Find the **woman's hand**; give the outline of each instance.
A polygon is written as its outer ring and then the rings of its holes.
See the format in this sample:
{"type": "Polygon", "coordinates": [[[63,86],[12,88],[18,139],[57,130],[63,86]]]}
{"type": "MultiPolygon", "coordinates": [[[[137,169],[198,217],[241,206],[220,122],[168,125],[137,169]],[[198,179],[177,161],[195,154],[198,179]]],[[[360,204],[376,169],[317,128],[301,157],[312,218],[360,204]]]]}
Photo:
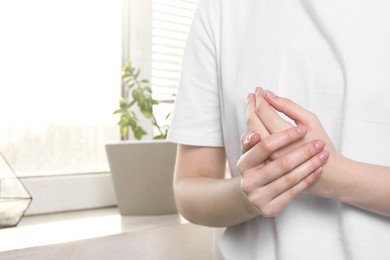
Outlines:
{"type": "MultiPolygon", "coordinates": [[[[271,156],[272,159],[279,158],[299,145],[312,140],[319,139],[325,141],[325,149],[330,152],[330,158],[325,166],[323,166],[323,174],[320,180],[310,187],[307,191],[317,195],[323,196],[332,186],[332,181],[339,170],[335,169],[344,163],[345,158],[338,153],[333,144],[316,115],[300,106],[289,99],[278,96],[268,90],[264,90],[261,88],[257,88],[255,93],[248,100],[248,106],[247,111],[251,118],[248,123],[249,129],[256,129],[258,124],[270,134],[277,133],[294,125],[294,124],[283,119],[277,112],[281,112],[289,118],[297,125],[304,125],[308,127],[308,132],[304,138],[298,142],[274,152],[271,156]]],[[[248,144],[246,149],[251,149],[248,144]]]]}
{"type": "MultiPolygon", "coordinates": [[[[287,145],[280,149],[273,152],[270,157],[275,161],[294,151],[305,143],[318,139],[325,141],[325,150],[330,151],[330,156],[326,163],[322,165],[323,172],[320,178],[309,185],[306,191],[315,195],[344,202],[381,215],[390,216],[390,201],[389,203],[390,191],[389,187],[390,179],[390,167],[375,165],[354,161],[345,157],[338,153],[319,120],[315,115],[288,99],[277,96],[270,91],[264,91],[259,87],[255,94],[248,97],[248,110],[251,118],[247,121],[251,123],[250,128],[255,129],[257,123],[269,133],[271,137],[280,133],[280,131],[285,131],[293,125],[280,117],[277,111],[282,113],[291,119],[297,126],[306,125],[308,130],[306,135],[298,140],[287,145]]],[[[255,148],[259,140],[259,136],[258,139],[250,140],[243,143],[242,151],[248,153],[255,148]]]]}
{"type": "MultiPolygon", "coordinates": [[[[333,144],[316,115],[300,106],[289,99],[280,97],[268,90],[264,90],[261,88],[257,88],[253,98],[248,101],[248,110],[252,110],[251,114],[252,120],[248,120],[254,124],[248,125],[250,129],[257,128],[256,125],[260,125],[266,129],[270,135],[281,131],[293,126],[293,124],[283,119],[276,111],[281,112],[293,121],[294,121],[296,125],[304,125],[308,127],[308,132],[305,138],[302,142],[306,142],[315,139],[320,139],[325,141],[327,150],[331,152],[332,156],[338,154],[333,144]]],[[[278,155],[274,153],[273,157],[278,157],[278,155]]],[[[291,147],[284,150],[284,152],[288,151],[291,147]]],[[[282,155],[284,153],[280,151],[282,155]]]]}
{"type": "Polygon", "coordinates": [[[302,125],[297,127],[292,127],[288,129],[268,136],[260,141],[260,135],[247,133],[243,135],[243,152],[248,147],[252,147],[240,157],[236,167],[241,174],[241,188],[243,193],[260,214],[267,217],[274,216],[280,212],[292,199],[305,190],[318,179],[322,172],[321,166],[326,162],[329,156],[329,152],[324,150],[325,142],[319,140],[315,140],[302,144],[280,157],[270,162],[266,162],[273,153],[302,139],[306,136],[307,131],[307,127],[302,125]]]}

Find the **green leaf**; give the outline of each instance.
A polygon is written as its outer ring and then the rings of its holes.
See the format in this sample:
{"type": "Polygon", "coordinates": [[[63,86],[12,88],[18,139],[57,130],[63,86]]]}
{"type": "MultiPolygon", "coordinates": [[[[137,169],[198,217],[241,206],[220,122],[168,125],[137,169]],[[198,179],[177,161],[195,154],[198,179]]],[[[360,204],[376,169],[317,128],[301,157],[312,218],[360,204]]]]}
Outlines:
{"type": "Polygon", "coordinates": [[[132,97],[136,100],[140,100],[142,98],[142,94],[140,90],[138,89],[134,89],[132,92],[132,97]]]}
{"type": "Polygon", "coordinates": [[[141,110],[141,112],[144,116],[144,117],[148,119],[152,118],[153,115],[151,111],[147,110],[141,110]]]}
{"type": "Polygon", "coordinates": [[[136,118],[130,117],[129,117],[128,121],[128,125],[132,127],[130,128],[136,128],[137,126],[138,125],[136,120],[134,119],[136,118]]]}
{"type": "Polygon", "coordinates": [[[132,82],[131,84],[129,80],[129,83],[127,87],[129,89],[133,88],[136,83],[137,82],[132,82]]]}
{"type": "Polygon", "coordinates": [[[140,140],[142,137],[143,136],[147,134],[147,133],[142,127],[138,126],[135,130],[134,128],[134,137],[136,140],[140,140]]]}
{"type": "Polygon", "coordinates": [[[132,66],[130,61],[128,60],[126,61],[125,62],[125,63],[123,67],[122,72],[126,73],[126,72],[130,71],[129,70],[132,66]]]}
{"type": "Polygon", "coordinates": [[[146,109],[145,108],[145,100],[146,99],[142,98],[138,100],[137,101],[138,107],[142,110],[146,109]]]}
{"type": "Polygon", "coordinates": [[[122,138],[125,138],[127,135],[128,131],[128,127],[127,126],[123,126],[121,127],[120,128],[120,134],[122,138]]]}
{"type": "MultiPolygon", "coordinates": [[[[112,113],[121,115],[118,124],[120,127],[121,134],[126,140],[130,131],[132,131],[135,139],[140,139],[147,133],[142,127],[133,109],[135,104],[137,105],[142,116],[150,121],[154,126],[158,128],[159,134],[153,138],[158,139],[165,139],[168,127],[164,126],[160,127],[157,123],[153,115],[153,106],[160,103],[152,97],[152,89],[150,86],[150,81],[146,79],[139,79],[141,72],[140,68],[134,67],[133,66],[130,60],[126,60],[122,69],[122,82],[123,96],[119,102],[119,107],[112,113]]],[[[168,114],[165,119],[167,119],[170,114],[168,114]]]]}
{"type": "Polygon", "coordinates": [[[166,139],[166,136],[161,134],[160,135],[154,136],[153,139],[157,140],[166,139]]]}

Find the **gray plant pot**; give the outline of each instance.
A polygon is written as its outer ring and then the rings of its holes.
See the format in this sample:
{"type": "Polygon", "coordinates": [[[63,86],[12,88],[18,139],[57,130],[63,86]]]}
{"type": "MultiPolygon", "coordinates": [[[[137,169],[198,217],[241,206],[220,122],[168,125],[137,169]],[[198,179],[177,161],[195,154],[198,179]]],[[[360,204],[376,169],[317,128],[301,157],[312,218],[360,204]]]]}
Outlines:
{"type": "Polygon", "coordinates": [[[177,213],[177,210],[173,194],[173,177],[177,145],[163,140],[152,140],[148,141],[124,141],[106,144],[106,150],[119,209],[121,215],[147,215],[170,214],[177,213]]]}

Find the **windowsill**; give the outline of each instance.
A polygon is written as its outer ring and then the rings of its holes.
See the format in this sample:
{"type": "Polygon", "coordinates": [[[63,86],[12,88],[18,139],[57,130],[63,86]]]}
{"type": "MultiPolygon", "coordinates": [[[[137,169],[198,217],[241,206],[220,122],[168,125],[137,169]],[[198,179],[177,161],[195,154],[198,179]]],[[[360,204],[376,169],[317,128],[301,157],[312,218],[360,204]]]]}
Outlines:
{"type": "Polygon", "coordinates": [[[121,216],[116,208],[103,209],[37,216],[24,217],[17,227],[0,230],[0,258],[15,259],[49,258],[54,259],[123,259],[151,259],[163,256],[164,259],[205,259],[211,259],[212,253],[212,232],[210,228],[198,226],[189,223],[178,215],[140,216],[121,216]]]}

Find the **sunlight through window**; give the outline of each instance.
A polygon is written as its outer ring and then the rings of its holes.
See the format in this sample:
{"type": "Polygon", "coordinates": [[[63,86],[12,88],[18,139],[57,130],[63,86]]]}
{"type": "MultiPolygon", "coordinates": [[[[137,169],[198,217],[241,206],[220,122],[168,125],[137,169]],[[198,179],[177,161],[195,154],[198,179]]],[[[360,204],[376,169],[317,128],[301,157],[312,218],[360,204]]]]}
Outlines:
{"type": "Polygon", "coordinates": [[[0,2],[0,149],[18,176],[30,176],[57,175],[79,173],[104,172],[109,170],[103,145],[108,141],[119,139],[116,118],[112,116],[112,111],[116,108],[120,91],[121,39],[121,1],[110,1],[76,0],[62,1],[40,0],[8,0],[0,2]]]}

